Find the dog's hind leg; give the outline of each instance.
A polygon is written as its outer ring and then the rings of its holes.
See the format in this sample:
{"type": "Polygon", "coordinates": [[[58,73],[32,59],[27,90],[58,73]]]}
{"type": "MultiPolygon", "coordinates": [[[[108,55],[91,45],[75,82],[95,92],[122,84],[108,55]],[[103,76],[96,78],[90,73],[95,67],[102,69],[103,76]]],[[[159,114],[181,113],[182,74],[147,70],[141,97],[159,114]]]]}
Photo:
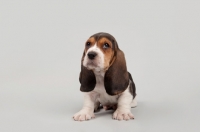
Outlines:
{"type": "Polygon", "coordinates": [[[132,100],[131,104],[131,108],[133,108],[137,106],[137,100],[136,96],[137,98],[137,94],[133,100],[132,100]]]}

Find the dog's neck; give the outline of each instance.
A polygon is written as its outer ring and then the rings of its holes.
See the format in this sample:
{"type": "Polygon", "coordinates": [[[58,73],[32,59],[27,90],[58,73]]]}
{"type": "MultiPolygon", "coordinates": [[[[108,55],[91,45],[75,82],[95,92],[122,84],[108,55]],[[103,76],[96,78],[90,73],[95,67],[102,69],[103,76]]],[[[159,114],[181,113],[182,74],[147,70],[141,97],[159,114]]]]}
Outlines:
{"type": "Polygon", "coordinates": [[[104,79],[105,71],[103,70],[99,70],[101,71],[97,70],[99,71],[93,70],[94,75],[95,73],[96,83],[99,84],[103,84],[104,83],[104,79]]]}
{"type": "Polygon", "coordinates": [[[99,70],[101,71],[97,70],[99,71],[93,70],[94,75],[95,73],[96,78],[97,76],[102,77],[104,78],[105,72],[104,70],[99,70]]]}

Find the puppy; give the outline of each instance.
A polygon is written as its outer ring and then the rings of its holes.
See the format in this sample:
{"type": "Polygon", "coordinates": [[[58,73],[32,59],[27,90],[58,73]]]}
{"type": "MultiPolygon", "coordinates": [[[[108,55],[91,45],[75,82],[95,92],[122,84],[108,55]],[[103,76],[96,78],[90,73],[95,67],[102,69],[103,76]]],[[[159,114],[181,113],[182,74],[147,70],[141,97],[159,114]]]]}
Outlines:
{"type": "Polygon", "coordinates": [[[86,41],[84,50],[81,62],[81,70],[79,80],[81,84],[80,89],[84,94],[84,101],[83,108],[77,113],[72,117],[76,121],[83,121],[88,120],[95,117],[94,112],[98,110],[100,104],[106,109],[112,108],[116,109],[113,115],[113,119],[120,120],[124,120],[135,119],[131,111],[131,107],[135,107],[137,105],[136,98],[135,100],[136,94],[135,85],[132,78],[131,74],[127,70],[124,54],[119,48],[117,42],[113,36],[107,33],[100,32],[93,35],[86,41]]]}

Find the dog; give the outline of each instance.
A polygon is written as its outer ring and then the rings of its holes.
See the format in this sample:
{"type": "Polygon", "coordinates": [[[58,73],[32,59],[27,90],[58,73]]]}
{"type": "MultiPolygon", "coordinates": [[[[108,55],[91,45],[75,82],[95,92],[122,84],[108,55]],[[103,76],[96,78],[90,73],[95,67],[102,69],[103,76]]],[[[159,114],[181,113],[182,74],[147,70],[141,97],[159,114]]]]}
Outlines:
{"type": "Polygon", "coordinates": [[[93,35],[86,41],[84,50],[81,62],[81,70],[79,78],[80,84],[81,84],[80,89],[84,94],[84,101],[83,108],[77,113],[72,117],[76,121],[82,121],[89,120],[95,117],[94,112],[98,110],[102,105],[105,110],[112,108],[116,109],[113,115],[113,119],[120,120],[124,120],[135,119],[131,111],[131,107],[135,107],[137,105],[136,96],[136,89],[131,74],[127,70],[125,58],[123,51],[119,49],[116,39],[112,35],[108,33],[101,32],[93,35]]]}

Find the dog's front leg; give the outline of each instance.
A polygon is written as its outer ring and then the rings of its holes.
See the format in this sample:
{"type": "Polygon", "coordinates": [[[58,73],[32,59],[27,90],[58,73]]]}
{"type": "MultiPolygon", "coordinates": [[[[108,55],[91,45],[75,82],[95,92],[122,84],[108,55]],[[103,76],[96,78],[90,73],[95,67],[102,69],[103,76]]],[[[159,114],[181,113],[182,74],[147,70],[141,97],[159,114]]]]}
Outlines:
{"type": "Polygon", "coordinates": [[[121,120],[125,120],[134,119],[134,117],[132,113],[131,112],[131,103],[133,99],[133,97],[129,91],[128,92],[128,87],[127,90],[124,91],[120,96],[118,100],[117,108],[113,115],[113,119],[121,120]]]}
{"type": "Polygon", "coordinates": [[[96,100],[97,96],[97,93],[91,92],[87,92],[89,93],[85,93],[84,97],[84,101],[83,108],[77,113],[73,116],[73,117],[75,121],[83,121],[88,120],[95,117],[94,112],[94,104],[96,100]]]}

